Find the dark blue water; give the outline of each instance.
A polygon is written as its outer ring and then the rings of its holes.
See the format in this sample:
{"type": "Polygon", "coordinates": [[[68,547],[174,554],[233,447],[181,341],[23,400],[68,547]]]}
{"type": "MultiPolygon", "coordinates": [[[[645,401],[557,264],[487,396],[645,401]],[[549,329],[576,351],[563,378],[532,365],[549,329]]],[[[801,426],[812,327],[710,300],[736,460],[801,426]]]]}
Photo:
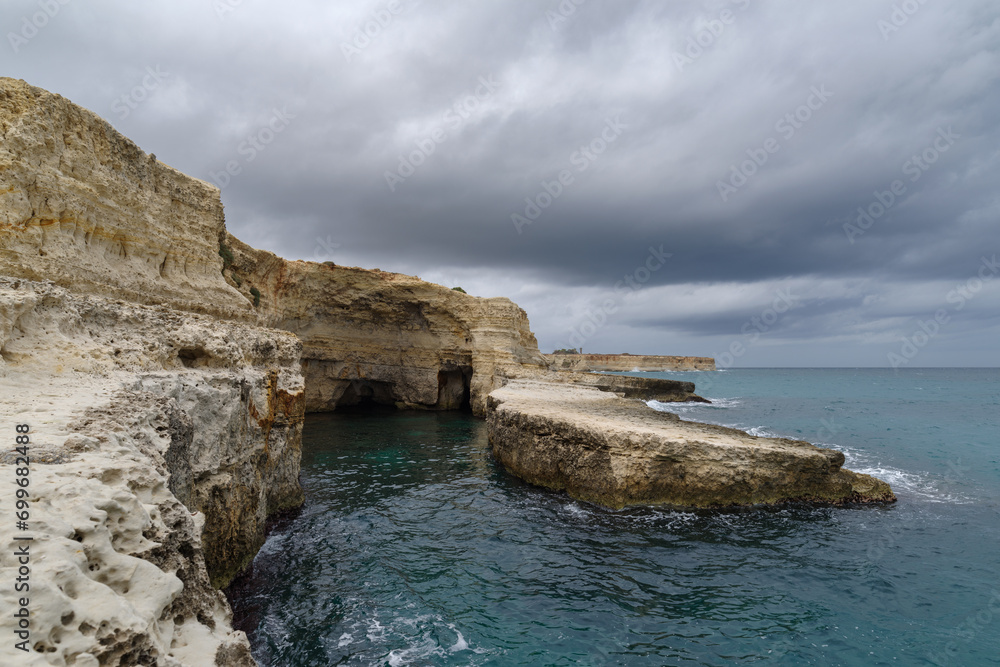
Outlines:
{"type": "Polygon", "coordinates": [[[683,417],[824,443],[846,451],[849,467],[881,476],[892,484],[900,500],[894,506],[857,509],[780,508],[731,511],[683,511],[653,508],[608,511],[527,486],[508,476],[490,457],[483,423],[461,414],[315,415],[307,422],[302,481],[308,498],[301,514],[271,535],[234,601],[262,665],[296,665],[998,665],[1000,658],[1000,370],[757,370],[706,373],[665,374],[697,382],[701,394],[720,400],[712,406],[679,407],[683,417]]]}

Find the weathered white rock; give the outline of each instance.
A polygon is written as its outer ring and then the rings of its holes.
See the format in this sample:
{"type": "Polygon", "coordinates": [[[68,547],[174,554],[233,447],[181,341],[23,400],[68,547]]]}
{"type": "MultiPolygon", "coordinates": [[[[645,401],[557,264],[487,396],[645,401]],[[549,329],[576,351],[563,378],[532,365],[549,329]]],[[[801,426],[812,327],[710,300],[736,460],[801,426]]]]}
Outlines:
{"type": "Polygon", "coordinates": [[[806,501],[834,504],[896,501],[889,485],[879,480],[841,468],[844,454],[796,440],[756,437],[735,429],[680,420],[675,414],[654,411],[638,400],[628,400],[596,388],[517,380],[490,394],[488,402],[488,431],[494,455],[512,473],[533,484],[566,492],[572,497],[615,508],[636,504],[662,504],[706,507],[806,501]]]}
{"type": "MultiPolygon", "coordinates": [[[[0,594],[4,610],[15,610],[20,596],[30,599],[30,654],[16,649],[12,614],[0,616],[0,630],[8,640],[0,644],[0,663],[12,665],[135,665],[142,664],[187,665],[212,664],[218,655],[232,657],[232,664],[251,664],[245,635],[231,630],[229,606],[208,580],[200,547],[201,515],[193,517],[168,489],[169,477],[149,465],[149,449],[166,450],[170,445],[155,427],[163,415],[153,408],[129,405],[134,420],[143,424],[144,443],[123,432],[76,433],[66,414],[56,416],[39,409],[14,412],[31,399],[72,405],[82,391],[107,389],[118,379],[98,378],[89,374],[70,373],[40,390],[32,373],[4,376],[4,385],[21,388],[17,401],[3,400],[14,420],[32,425],[30,530],[17,535],[30,535],[29,591],[15,594],[7,585],[0,594]]],[[[12,554],[25,542],[14,541],[14,527],[5,521],[0,527],[0,576],[12,582],[19,569],[12,554]]],[[[13,508],[13,484],[0,486],[0,503],[13,508]]]]}
{"type": "MultiPolygon", "coordinates": [[[[244,633],[232,631],[229,606],[213,584],[225,583],[256,552],[263,540],[267,515],[302,501],[298,478],[304,390],[298,364],[301,343],[289,333],[167,309],[112,301],[98,296],[80,297],[51,284],[0,277],[0,414],[12,445],[14,424],[30,425],[30,530],[19,534],[31,536],[31,653],[18,652],[10,641],[0,643],[0,664],[202,665],[209,664],[253,665],[244,633]]],[[[0,577],[12,582],[17,573],[13,524],[0,521],[0,577]]],[[[13,476],[16,455],[5,445],[1,460],[4,477],[13,476]]],[[[0,505],[13,508],[15,485],[0,484],[0,505]]],[[[15,618],[0,615],[0,634],[13,638],[15,618]]],[[[19,596],[7,588],[0,592],[5,609],[14,609],[19,596]]]]}

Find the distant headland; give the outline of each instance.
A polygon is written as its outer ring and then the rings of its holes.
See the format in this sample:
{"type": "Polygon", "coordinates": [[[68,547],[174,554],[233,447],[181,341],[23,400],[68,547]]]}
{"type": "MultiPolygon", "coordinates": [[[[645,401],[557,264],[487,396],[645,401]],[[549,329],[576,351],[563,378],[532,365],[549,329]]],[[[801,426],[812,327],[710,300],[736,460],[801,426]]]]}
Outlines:
{"type": "Polygon", "coordinates": [[[550,364],[550,369],[583,372],[624,372],[711,371],[716,370],[715,359],[708,357],[700,357],[620,354],[583,354],[567,350],[558,350],[552,354],[542,355],[550,364]]]}

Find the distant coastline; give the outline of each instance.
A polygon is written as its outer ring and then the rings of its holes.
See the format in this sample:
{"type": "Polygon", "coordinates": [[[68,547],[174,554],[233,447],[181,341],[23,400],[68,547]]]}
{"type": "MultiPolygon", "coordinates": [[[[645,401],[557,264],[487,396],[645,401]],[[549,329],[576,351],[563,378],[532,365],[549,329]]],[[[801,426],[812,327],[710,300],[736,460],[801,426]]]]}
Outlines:
{"type": "Polygon", "coordinates": [[[623,372],[712,371],[716,370],[715,359],[708,357],[669,356],[651,355],[610,354],[555,353],[542,355],[550,365],[550,369],[583,372],[623,372]]]}

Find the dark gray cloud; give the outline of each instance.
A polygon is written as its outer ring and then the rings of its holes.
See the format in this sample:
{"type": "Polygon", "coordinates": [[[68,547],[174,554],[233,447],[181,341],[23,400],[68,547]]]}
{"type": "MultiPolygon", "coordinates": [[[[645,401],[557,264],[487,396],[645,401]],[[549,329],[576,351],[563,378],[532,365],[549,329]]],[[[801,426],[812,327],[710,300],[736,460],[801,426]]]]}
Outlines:
{"type": "Polygon", "coordinates": [[[582,341],[588,350],[720,355],[734,340],[748,340],[744,325],[768,310],[777,291],[794,285],[799,301],[758,335],[736,364],[887,364],[889,354],[940,308],[952,317],[911,363],[998,365],[1000,278],[988,280],[956,310],[955,290],[977,278],[983,258],[1000,252],[1000,11],[993,0],[811,3],[788,0],[704,0],[700,2],[487,0],[464,4],[426,0],[266,3],[261,0],[184,1],[158,4],[35,0],[9,0],[0,10],[6,34],[2,71],[63,95],[100,114],[158,158],[194,176],[221,184],[229,228],[243,239],[291,258],[320,259],[408,272],[485,295],[508,295],[526,308],[544,349],[582,341]],[[639,270],[661,244],[671,258],[646,276],[639,270]],[[626,293],[614,288],[626,275],[646,278],[626,293]]]}

